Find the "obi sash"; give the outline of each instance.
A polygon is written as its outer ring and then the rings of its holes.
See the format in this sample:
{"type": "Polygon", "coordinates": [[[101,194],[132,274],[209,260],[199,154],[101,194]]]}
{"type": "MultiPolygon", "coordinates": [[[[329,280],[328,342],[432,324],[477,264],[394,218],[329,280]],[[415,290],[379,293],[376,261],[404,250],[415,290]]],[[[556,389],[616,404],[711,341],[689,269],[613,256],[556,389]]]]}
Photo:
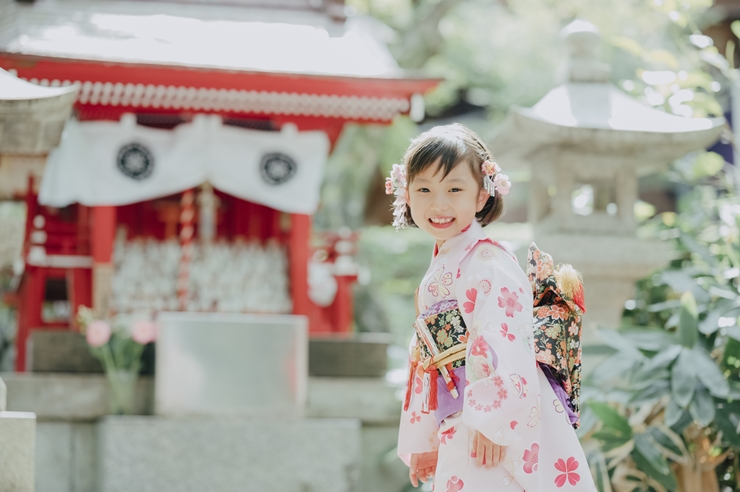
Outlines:
{"type": "Polygon", "coordinates": [[[555,269],[551,255],[538,249],[533,242],[529,247],[527,273],[533,289],[534,313],[534,344],[535,356],[559,399],[565,400],[565,408],[574,427],[578,427],[580,404],[582,315],[585,311],[582,282],[578,273],[569,265],[562,265],[555,269]]]}
{"type": "Polygon", "coordinates": [[[419,367],[423,369],[421,413],[434,411],[438,424],[445,418],[463,408],[463,393],[465,386],[465,364],[467,341],[467,330],[456,300],[438,302],[428,310],[417,317],[415,325],[417,336],[417,344],[413,351],[404,406],[404,410],[408,409],[416,373],[419,367]]]}

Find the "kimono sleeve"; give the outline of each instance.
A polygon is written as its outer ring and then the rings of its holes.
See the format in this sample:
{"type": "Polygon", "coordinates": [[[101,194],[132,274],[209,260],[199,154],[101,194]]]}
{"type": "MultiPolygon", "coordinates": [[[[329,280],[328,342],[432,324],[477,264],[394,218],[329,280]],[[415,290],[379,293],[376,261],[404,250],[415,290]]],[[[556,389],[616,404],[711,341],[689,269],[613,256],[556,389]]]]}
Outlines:
{"type": "MultiPolygon", "coordinates": [[[[399,432],[397,452],[402,461],[409,466],[411,454],[429,452],[437,450],[439,446],[438,427],[434,412],[425,414],[421,412],[422,400],[422,383],[423,371],[420,364],[411,379],[411,396],[408,410],[402,410],[399,432]]],[[[418,342],[415,334],[411,342],[409,350],[409,355],[418,342]]],[[[409,360],[409,368],[411,363],[411,354],[409,360]]]]}
{"type": "Polygon", "coordinates": [[[516,261],[506,251],[486,241],[477,245],[460,264],[460,283],[457,290],[458,302],[469,333],[466,362],[467,385],[463,405],[463,422],[497,444],[506,447],[506,458],[504,464],[526,490],[538,490],[537,465],[541,432],[540,409],[540,385],[532,342],[533,319],[532,314],[532,293],[528,280],[516,261]]]}

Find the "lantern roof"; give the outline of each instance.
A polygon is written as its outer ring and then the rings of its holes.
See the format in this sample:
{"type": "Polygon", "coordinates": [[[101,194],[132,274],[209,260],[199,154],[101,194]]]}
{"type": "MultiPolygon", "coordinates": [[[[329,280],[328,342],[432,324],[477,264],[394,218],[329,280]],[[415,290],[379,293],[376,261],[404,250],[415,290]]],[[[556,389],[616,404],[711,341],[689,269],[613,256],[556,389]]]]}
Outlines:
{"type": "Polygon", "coordinates": [[[64,124],[71,113],[77,92],[77,87],[41,87],[21,80],[0,68],[0,154],[19,154],[32,155],[46,153],[58,144],[64,124]]]}
{"type": "Polygon", "coordinates": [[[576,21],[562,30],[570,56],[567,71],[567,81],[553,89],[531,108],[513,107],[492,143],[498,158],[516,164],[519,159],[526,160],[527,156],[544,147],[562,146],[597,154],[622,154],[632,159],[641,157],[668,162],[694,150],[709,146],[719,137],[725,125],[725,118],[694,118],[675,115],[651,107],[631,97],[609,82],[610,67],[596,59],[601,37],[594,25],[583,21],[576,21]]]}

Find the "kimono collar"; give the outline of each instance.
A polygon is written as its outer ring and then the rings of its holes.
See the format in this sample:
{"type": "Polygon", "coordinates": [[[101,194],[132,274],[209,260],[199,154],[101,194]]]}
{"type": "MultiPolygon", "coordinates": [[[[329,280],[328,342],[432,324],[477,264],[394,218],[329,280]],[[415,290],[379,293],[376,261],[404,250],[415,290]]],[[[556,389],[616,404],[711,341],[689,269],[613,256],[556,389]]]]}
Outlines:
{"type": "Polygon", "coordinates": [[[469,250],[478,242],[482,240],[488,240],[488,237],[477,220],[473,219],[470,225],[463,229],[461,233],[445,241],[439,249],[435,243],[433,257],[437,257],[438,254],[445,255],[464,250],[469,250]]]}

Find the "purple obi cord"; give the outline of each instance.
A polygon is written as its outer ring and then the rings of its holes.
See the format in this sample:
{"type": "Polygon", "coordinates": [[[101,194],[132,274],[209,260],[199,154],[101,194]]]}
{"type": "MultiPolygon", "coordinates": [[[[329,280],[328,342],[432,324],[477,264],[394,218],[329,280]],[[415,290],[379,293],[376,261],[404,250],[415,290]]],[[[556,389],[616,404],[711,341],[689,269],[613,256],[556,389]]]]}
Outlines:
{"type": "Polygon", "coordinates": [[[538,364],[548,381],[555,394],[560,401],[564,408],[571,424],[574,425],[578,422],[579,418],[577,414],[572,409],[566,392],[561,385],[557,377],[554,375],[550,366],[543,364],[538,364]]]}

